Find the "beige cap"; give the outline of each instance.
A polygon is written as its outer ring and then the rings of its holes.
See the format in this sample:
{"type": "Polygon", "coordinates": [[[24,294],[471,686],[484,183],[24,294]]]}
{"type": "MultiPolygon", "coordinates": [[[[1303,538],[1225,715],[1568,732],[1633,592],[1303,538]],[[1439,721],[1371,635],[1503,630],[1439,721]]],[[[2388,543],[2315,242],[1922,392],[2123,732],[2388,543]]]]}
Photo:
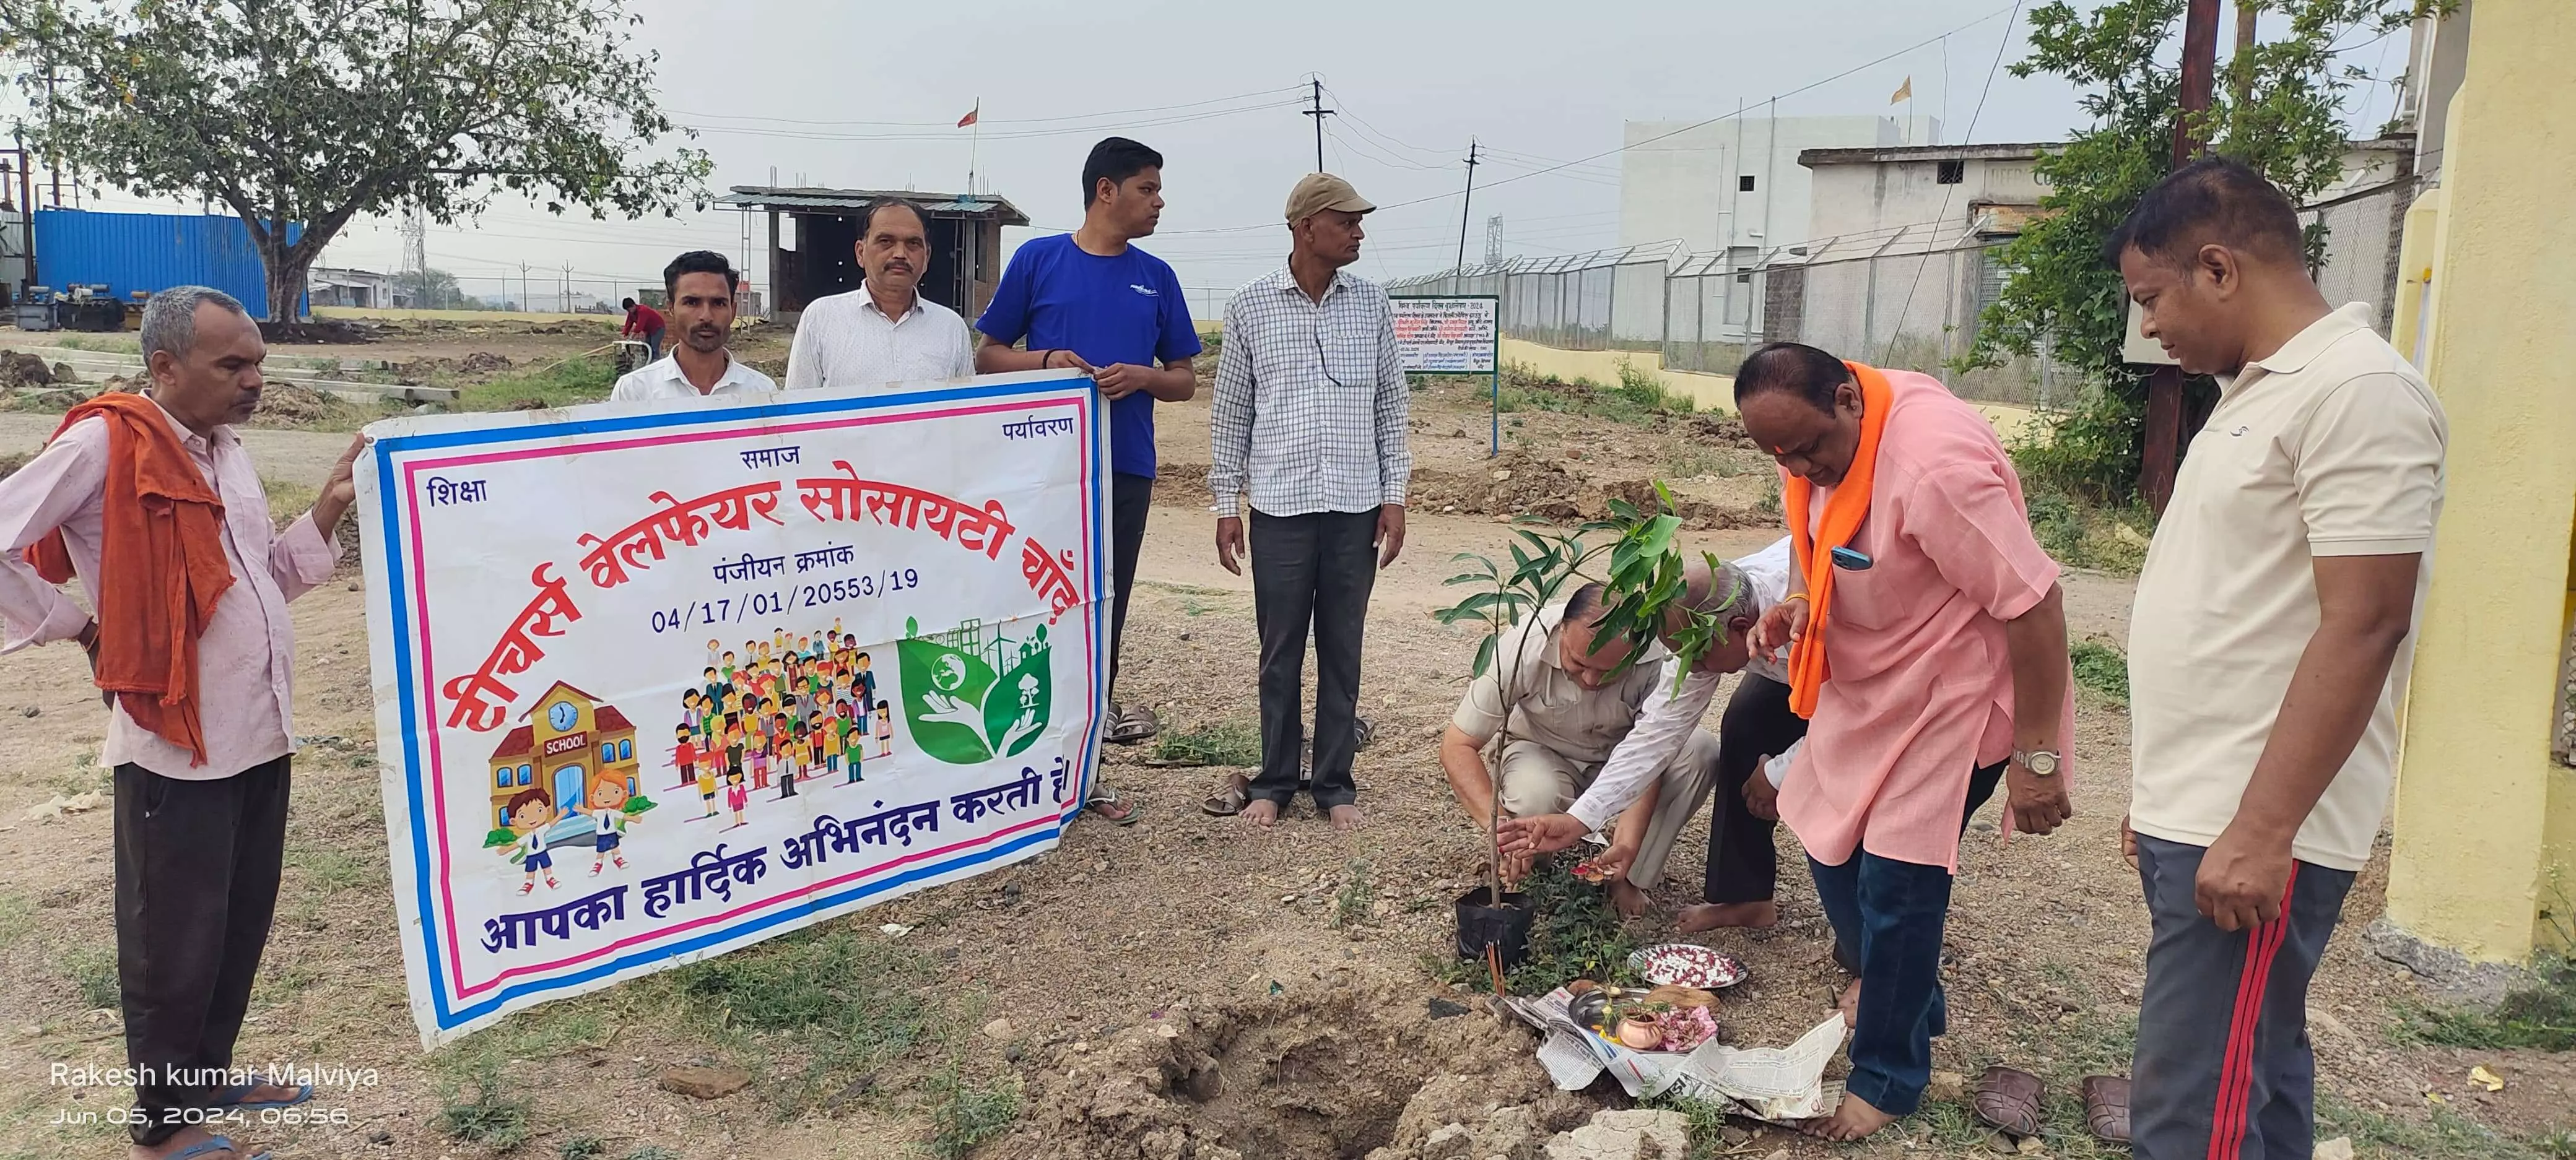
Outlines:
{"type": "Polygon", "coordinates": [[[1340,177],[1326,173],[1311,173],[1300,180],[1291,192],[1286,205],[1286,221],[1296,223],[1320,211],[1333,210],[1366,214],[1375,209],[1374,204],[1361,197],[1349,183],[1340,177]]]}

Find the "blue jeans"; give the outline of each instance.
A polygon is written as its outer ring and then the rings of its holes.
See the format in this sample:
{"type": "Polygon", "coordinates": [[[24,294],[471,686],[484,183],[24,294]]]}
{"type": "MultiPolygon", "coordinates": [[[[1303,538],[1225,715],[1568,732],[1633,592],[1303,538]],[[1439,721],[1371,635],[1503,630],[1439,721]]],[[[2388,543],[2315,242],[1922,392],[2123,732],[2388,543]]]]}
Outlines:
{"type": "MultiPolygon", "coordinates": [[[[1930,1038],[1946,1033],[1946,1002],[1938,979],[1946,916],[1952,890],[1952,873],[1941,867],[1905,862],[1858,850],[1840,866],[1808,860],[1820,900],[1836,935],[1837,956],[1857,973],[1862,989],[1850,1054],[1853,1069],[1845,1081],[1848,1093],[1893,1116],[1910,1115],[1918,1107],[1931,1072],[1930,1038]]],[[[1973,771],[1960,824],[1991,796],[2004,771],[2002,762],[1973,771]]]]}

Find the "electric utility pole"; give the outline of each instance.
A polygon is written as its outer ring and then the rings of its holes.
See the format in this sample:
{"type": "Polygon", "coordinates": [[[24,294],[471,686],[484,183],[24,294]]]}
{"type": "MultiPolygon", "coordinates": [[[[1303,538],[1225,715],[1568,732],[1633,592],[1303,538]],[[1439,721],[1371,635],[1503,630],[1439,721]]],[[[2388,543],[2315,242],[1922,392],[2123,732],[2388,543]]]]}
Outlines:
{"type": "Polygon", "coordinates": [[[1335,114],[1336,110],[1328,109],[1322,106],[1320,75],[1310,76],[1311,94],[1311,107],[1301,113],[1314,119],[1316,154],[1315,172],[1327,172],[1324,157],[1324,118],[1335,114]]]}
{"type": "Polygon", "coordinates": [[[1479,164],[1477,143],[1471,137],[1471,147],[1466,162],[1466,179],[1462,210],[1460,236],[1455,270],[1463,274],[1465,249],[1467,239],[1473,187],[1473,169],[1479,164]]]}
{"type": "MultiPolygon", "coordinates": [[[[2197,136],[2207,127],[2201,123],[2211,103],[2220,0],[2189,0],[2184,22],[2179,103],[2172,135],[2171,168],[2177,169],[2191,162],[2206,144],[2197,136]]],[[[2155,513],[2161,515],[2173,491],[2184,439],[2185,376],[2177,365],[2159,366],[2149,379],[2144,451],[2138,489],[2155,513]]]]}

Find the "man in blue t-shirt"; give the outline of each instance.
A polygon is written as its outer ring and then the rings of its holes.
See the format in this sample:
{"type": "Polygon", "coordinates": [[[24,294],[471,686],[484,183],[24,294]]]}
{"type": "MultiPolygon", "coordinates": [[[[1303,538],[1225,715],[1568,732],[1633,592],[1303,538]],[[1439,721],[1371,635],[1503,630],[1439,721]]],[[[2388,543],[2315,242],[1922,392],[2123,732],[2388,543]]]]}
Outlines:
{"type": "MultiPolygon", "coordinates": [[[[1066,367],[1091,373],[1111,408],[1113,583],[1111,682],[1114,699],[1118,653],[1150,506],[1156,463],[1153,403],[1187,401],[1197,391],[1192,359],[1203,350],[1171,266],[1129,243],[1154,233],[1162,206],[1159,152],[1129,139],[1111,136],[1095,145],[1084,167],[1085,223],[1073,233],[1032,239],[1014,251],[993,298],[976,324],[986,340],[975,356],[979,374],[1066,367]]],[[[1149,738],[1159,728],[1149,709],[1126,710],[1111,700],[1107,740],[1129,744],[1149,738]]],[[[1087,806],[1121,825],[1135,816],[1113,789],[1099,787],[1087,806]]]]}

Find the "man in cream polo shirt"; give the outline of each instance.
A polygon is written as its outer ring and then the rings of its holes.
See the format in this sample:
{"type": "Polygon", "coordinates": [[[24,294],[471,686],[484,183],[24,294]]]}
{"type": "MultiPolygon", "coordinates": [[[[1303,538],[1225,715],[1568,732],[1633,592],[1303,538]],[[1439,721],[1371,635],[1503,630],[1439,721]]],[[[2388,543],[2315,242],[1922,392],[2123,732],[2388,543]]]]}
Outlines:
{"type": "Polygon", "coordinates": [[[2391,790],[2402,696],[2444,488],[2445,416],[2425,380],[2370,328],[2366,303],[2331,310],[2310,279],[2293,204],[2258,175],[2233,161],[2203,160],[2177,171],[2147,193],[2106,249],[2143,312],[2142,334],[2157,339],[2187,372],[2218,376],[2222,398],[2189,449],[2140,578],[2130,628],[2134,772],[2129,826],[2153,925],[2133,1071],[2131,1142],[2139,1159],[2304,1157],[2313,1149],[2313,1061],[2304,1027],[2307,986],[2356,874],[2370,856],[2391,790]]]}

